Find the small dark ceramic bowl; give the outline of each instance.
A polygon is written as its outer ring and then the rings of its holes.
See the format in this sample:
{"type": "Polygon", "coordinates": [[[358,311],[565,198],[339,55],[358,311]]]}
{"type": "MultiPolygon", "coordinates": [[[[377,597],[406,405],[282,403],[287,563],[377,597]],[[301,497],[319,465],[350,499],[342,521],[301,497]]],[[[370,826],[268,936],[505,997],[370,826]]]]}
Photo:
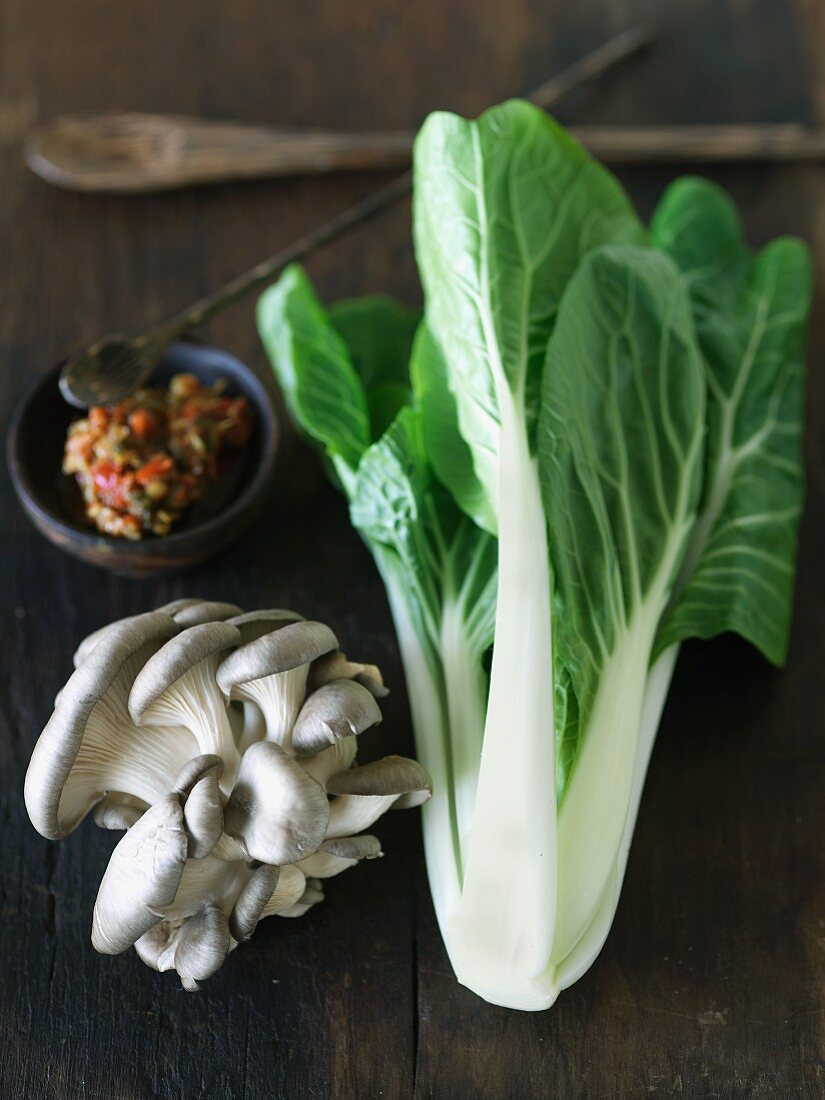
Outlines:
{"type": "Polygon", "coordinates": [[[85,522],[81,495],[73,477],[62,474],[61,465],[67,429],[71,421],[83,414],[65,403],[57,386],[62,363],[37,382],[18,405],[11,422],[7,442],[7,460],[14,487],[26,513],[40,532],[60,549],[88,563],[124,576],[141,577],[182,570],[216,554],[239,536],[261,502],[273,469],[277,443],[277,422],[270,398],[261,382],[248,367],[224,351],[195,343],[181,342],[172,346],[149,383],[167,382],[175,373],[190,372],[207,385],[224,378],[228,394],[246,396],[254,413],[255,426],[249,443],[205,502],[194,505],[166,537],[148,536],[138,542],[102,535],[85,522]]]}

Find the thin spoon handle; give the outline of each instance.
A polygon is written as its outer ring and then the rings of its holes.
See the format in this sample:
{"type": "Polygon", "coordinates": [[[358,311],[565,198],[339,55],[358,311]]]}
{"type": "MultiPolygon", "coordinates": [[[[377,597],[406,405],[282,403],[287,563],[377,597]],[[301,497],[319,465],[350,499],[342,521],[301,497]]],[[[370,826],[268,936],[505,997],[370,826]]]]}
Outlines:
{"type": "Polygon", "coordinates": [[[348,230],[368,220],[409,194],[412,188],[412,172],[406,172],[379,190],[368,195],[251,269],[235,277],[218,289],[163,323],[160,328],[176,336],[205,322],[230,305],[265,285],[291,263],[306,259],[322,246],[336,239],[348,230]]]}
{"type": "MultiPolygon", "coordinates": [[[[348,230],[370,219],[411,192],[413,181],[412,172],[406,172],[384,187],[366,197],[248,271],[237,276],[216,291],[164,322],[152,331],[152,339],[159,337],[171,339],[205,322],[230,305],[266,284],[289,264],[304,259],[348,230]]],[[[540,107],[549,108],[574,88],[604,74],[618,64],[637,53],[652,41],[652,32],[646,26],[636,26],[620,34],[577,61],[526,97],[540,107]]]]}
{"type": "Polygon", "coordinates": [[[645,24],[638,24],[618,34],[582,57],[538,87],[526,98],[538,106],[548,110],[567,94],[604,75],[612,69],[645,49],[653,43],[655,36],[654,28],[645,24]]]}
{"type": "Polygon", "coordinates": [[[611,164],[630,163],[634,164],[683,162],[770,161],[825,161],[825,131],[812,129],[795,123],[775,124],[634,126],[630,127],[597,126],[572,128],[571,132],[598,159],[611,164]]]}

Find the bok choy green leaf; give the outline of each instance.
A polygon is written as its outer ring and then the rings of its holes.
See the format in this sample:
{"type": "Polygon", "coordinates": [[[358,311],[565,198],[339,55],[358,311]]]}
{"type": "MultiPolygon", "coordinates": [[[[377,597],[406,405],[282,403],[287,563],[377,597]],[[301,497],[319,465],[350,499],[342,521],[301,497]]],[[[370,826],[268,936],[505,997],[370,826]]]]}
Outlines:
{"type": "Polygon", "coordinates": [[[793,586],[796,532],[804,495],[801,452],[803,417],[804,335],[811,294],[811,274],[808,250],[798,239],[776,239],[755,257],[747,247],[735,208],[723,191],[706,181],[686,177],[670,187],[651,224],[654,243],[673,258],[684,273],[707,370],[708,404],[707,468],[702,509],[684,563],[678,599],[660,634],[659,647],[686,637],[706,638],[730,629],[744,636],[774,664],[782,665],[786,654],[793,586]]]}
{"type": "Polygon", "coordinates": [[[513,101],[468,121],[441,112],[427,119],[415,147],[414,237],[425,302],[423,319],[380,297],[323,308],[302,270],[292,267],[259,300],[259,329],[295,421],[324,449],[386,586],[404,663],[419,756],[435,784],[422,821],[431,889],[445,943],[459,980],[494,1003],[525,1009],[545,1008],[592,964],[607,935],[618,900],[646,770],[681,641],[736,630],[776,664],[784,660],[789,629],[797,526],[803,491],[800,447],[804,332],[810,296],[808,252],[797,241],[776,241],[755,257],[747,247],[732,203],[720,190],[697,180],[678,181],[666,194],[647,233],[616,180],[543,113],[513,101]]]}

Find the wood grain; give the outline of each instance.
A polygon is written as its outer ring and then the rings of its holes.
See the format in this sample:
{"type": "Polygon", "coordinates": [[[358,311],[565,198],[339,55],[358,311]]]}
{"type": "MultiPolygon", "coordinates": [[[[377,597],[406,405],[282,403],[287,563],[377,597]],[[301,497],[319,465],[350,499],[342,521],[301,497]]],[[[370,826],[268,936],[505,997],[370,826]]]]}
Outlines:
{"type": "MultiPolygon", "coordinates": [[[[825,516],[825,179],[818,167],[715,168],[712,175],[734,193],[755,244],[781,232],[801,232],[815,248],[819,290],[811,336],[808,453],[809,488],[790,664],[775,674],[733,641],[685,649],[652,765],[617,921],[598,964],[547,1013],[527,1016],[490,1007],[455,985],[432,918],[414,814],[391,815],[380,830],[387,857],[335,879],[322,906],[301,921],[269,920],[197,997],[180,991],[173,976],[150,973],[132,953],[115,960],[96,956],[88,942],[93,895],[113,839],[88,824],[59,846],[38,839],[25,817],[20,790],[28,756],[79,638],[101,622],[186,593],[296,609],[332,622],[352,654],[379,660],[394,691],[369,751],[412,751],[409,722],[397,652],[382,587],[334,492],[325,486],[314,459],[293,440],[272,507],[244,542],[181,582],[118,581],[62,556],[29,528],[0,473],[0,823],[0,1095],[21,1098],[416,1098],[801,1097],[825,1096],[825,889],[823,875],[823,677],[825,516]]],[[[0,118],[36,103],[40,117],[115,108],[231,117],[335,128],[409,129],[434,105],[471,112],[543,77],[653,7],[633,0],[523,0],[398,4],[382,0],[304,5],[183,0],[173,5],[8,0],[0,9],[0,118]]],[[[5,418],[25,382],[84,339],[166,315],[376,187],[374,176],[270,182],[127,200],[61,194],[30,177],[17,144],[0,136],[0,415],[5,418]]],[[[578,99],[574,114],[581,125],[799,120],[823,125],[822,13],[803,0],[660,0],[660,45],[631,71],[578,99]]],[[[312,261],[312,274],[327,297],[381,289],[416,300],[407,208],[401,207],[312,261]]],[[[212,323],[206,337],[264,369],[248,303],[212,323]]],[[[623,168],[621,177],[645,214],[676,169],[623,168]]]]}

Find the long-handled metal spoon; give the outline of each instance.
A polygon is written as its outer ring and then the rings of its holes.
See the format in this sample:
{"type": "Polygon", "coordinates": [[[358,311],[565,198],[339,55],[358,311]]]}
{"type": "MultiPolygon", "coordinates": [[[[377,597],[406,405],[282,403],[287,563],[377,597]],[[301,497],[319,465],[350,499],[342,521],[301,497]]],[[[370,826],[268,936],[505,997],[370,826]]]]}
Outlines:
{"type": "MultiPolygon", "coordinates": [[[[269,282],[288,264],[305,258],[349,229],[364,222],[409,193],[412,186],[412,174],[407,172],[383,188],[363,199],[253,268],[171,318],[135,335],[119,333],[107,335],[71,356],[61,371],[60,388],[66,400],[78,407],[116,402],[131,394],[145,382],[164,355],[170,344],[186,332],[200,325],[233,303],[269,282]]],[[[532,93],[528,98],[543,108],[551,107],[569,91],[604,73],[636,53],[652,40],[651,32],[645,27],[636,27],[617,36],[585,56],[532,93]]]]}

